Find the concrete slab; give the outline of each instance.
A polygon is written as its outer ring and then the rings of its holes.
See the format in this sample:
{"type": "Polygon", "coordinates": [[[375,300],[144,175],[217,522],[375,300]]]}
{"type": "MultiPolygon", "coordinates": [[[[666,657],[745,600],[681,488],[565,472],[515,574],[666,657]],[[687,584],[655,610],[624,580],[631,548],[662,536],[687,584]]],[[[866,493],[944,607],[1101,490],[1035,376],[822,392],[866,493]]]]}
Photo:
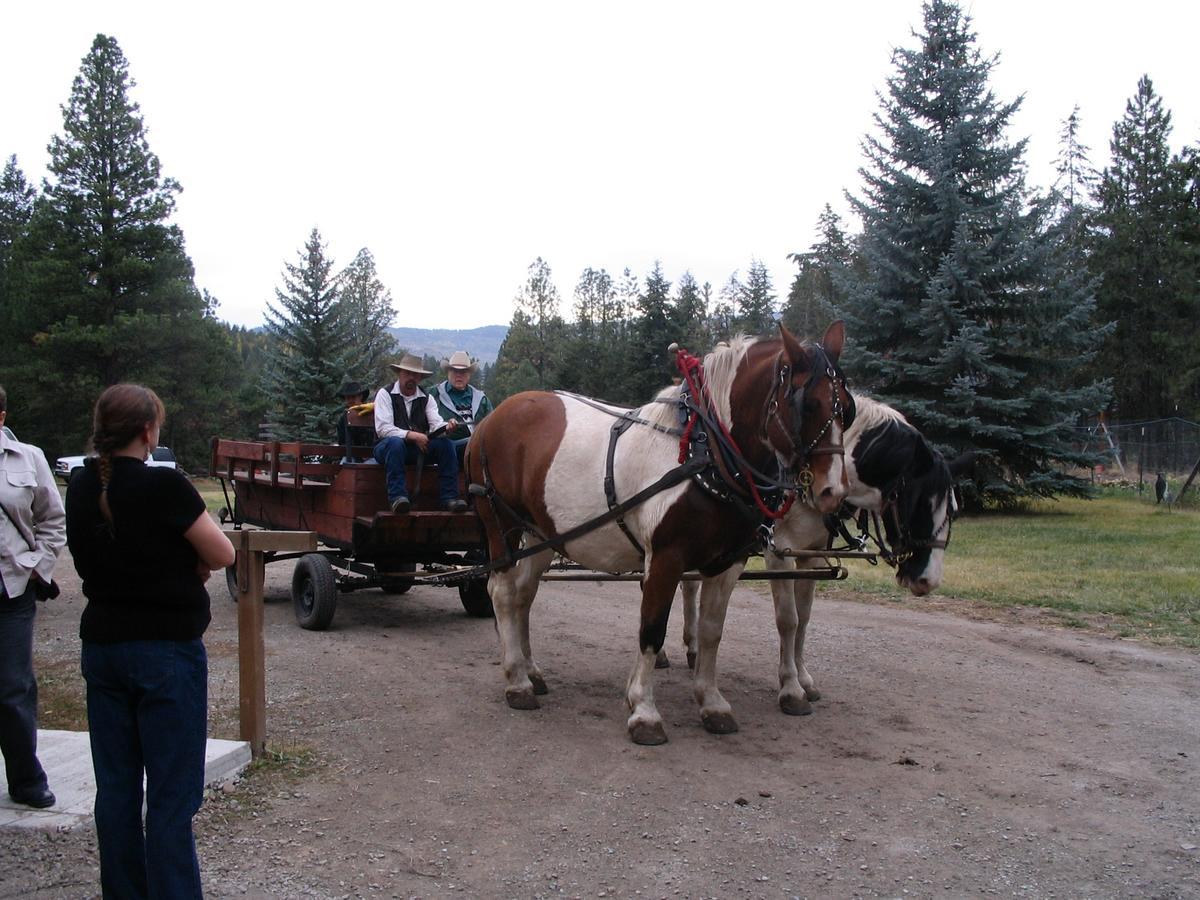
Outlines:
{"type": "MultiPolygon", "coordinates": [[[[38,756],[47,772],[51,789],[56,795],[56,805],[45,810],[36,810],[15,803],[8,797],[7,786],[0,766],[0,827],[24,827],[48,830],[69,829],[92,820],[96,789],[87,732],[38,730],[38,756]]],[[[251,754],[248,742],[209,739],[207,743],[205,781],[206,786],[231,780],[251,762],[251,754]]]]}

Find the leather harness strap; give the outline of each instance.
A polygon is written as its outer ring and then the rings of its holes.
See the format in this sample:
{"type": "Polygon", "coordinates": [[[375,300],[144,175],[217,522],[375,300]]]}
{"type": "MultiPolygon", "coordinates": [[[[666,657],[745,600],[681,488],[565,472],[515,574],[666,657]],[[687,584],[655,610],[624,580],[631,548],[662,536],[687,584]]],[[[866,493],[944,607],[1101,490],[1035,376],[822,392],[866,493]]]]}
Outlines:
{"type": "MultiPolygon", "coordinates": [[[[606,458],[606,472],[604,480],[604,488],[607,505],[610,511],[619,508],[616,496],[614,472],[614,462],[616,446],[620,436],[634,424],[636,419],[630,412],[616,420],[611,428],[606,458]]],[[[637,540],[624,521],[623,513],[619,513],[615,519],[617,525],[641,557],[645,558],[645,550],[637,540]]]]}

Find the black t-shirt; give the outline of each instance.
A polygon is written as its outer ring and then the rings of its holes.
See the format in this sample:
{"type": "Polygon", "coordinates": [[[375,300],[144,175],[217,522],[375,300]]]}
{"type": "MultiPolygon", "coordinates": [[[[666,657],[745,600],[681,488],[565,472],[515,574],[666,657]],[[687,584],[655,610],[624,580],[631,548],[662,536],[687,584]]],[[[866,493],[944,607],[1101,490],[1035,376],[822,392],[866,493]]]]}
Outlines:
{"type": "Polygon", "coordinates": [[[180,472],[164,467],[150,467],[132,457],[115,457],[107,496],[114,523],[110,528],[99,507],[100,481],[97,460],[89,458],[69,483],[66,496],[67,542],[88,603],[81,618],[80,638],[101,643],[137,640],[189,640],[201,637],[210,620],[209,596],[197,571],[198,555],[183,535],[207,508],[196,490],[180,472]]]}

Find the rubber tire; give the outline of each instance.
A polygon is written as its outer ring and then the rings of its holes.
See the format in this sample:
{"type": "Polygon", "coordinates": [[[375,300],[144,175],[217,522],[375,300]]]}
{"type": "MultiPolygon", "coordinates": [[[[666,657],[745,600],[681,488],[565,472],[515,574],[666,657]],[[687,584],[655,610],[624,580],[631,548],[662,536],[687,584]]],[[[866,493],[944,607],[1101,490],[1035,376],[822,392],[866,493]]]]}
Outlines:
{"type": "MultiPolygon", "coordinates": [[[[414,584],[414,581],[403,579],[389,579],[381,577],[380,589],[387,594],[401,595],[408,592],[414,584]]],[[[400,566],[397,571],[404,572],[416,572],[416,563],[408,563],[400,566]]]]}
{"type": "Polygon", "coordinates": [[[237,565],[236,561],[225,569],[225,577],[227,588],[233,602],[237,602],[239,598],[239,594],[237,582],[237,565]]]}
{"type": "Polygon", "coordinates": [[[304,554],[297,562],[292,578],[292,596],[295,615],[299,625],[308,630],[323,630],[329,627],[336,611],[337,589],[333,568],[328,559],[320,553],[304,554]]]}

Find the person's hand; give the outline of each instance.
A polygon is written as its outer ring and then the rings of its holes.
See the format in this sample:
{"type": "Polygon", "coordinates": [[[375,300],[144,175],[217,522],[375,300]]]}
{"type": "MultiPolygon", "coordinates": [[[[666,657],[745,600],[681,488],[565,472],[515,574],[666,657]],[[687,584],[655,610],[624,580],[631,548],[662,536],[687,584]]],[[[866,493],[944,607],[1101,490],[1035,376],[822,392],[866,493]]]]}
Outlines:
{"type": "Polygon", "coordinates": [[[429,440],[428,435],[411,429],[407,434],[407,439],[413,442],[421,452],[427,451],[429,440]]]}
{"type": "Polygon", "coordinates": [[[447,430],[452,431],[460,427],[461,423],[458,419],[452,418],[447,424],[447,430]]]}

